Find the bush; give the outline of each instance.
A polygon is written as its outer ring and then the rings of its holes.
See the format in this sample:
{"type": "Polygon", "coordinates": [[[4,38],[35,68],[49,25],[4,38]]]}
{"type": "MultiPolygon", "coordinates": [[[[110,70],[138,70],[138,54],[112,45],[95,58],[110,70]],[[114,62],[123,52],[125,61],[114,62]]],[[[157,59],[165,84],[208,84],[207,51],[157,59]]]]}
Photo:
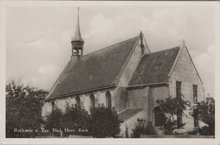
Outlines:
{"type": "MultiPolygon", "coordinates": [[[[91,108],[91,114],[89,114],[86,110],[81,107],[76,105],[71,107],[67,105],[65,113],[62,113],[61,110],[60,110],[56,108],[52,113],[48,115],[46,120],[45,123],[45,128],[50,130],[51,131],[55,128],[60,129],[63,131],[63,135],[65,136],[74,135],[91,135],[94,137],[116,137],[120,130],[120,122],[117,115],[116,111],[113,110],[109,108],[103,107],[105,106],[100,106],[96,108],[91,108]],[[66,131],[67,129],[71,130],[73,131],[66,131]]],[[[62,135],[59,133],[53,133],[53,135],[58,136],[62,135]]]]}
{"type": "Polygon", "coordinates": [[[79,106],[75,106],[70,107],[67,105],[66,111],[64,115],[63,116],[63,125],[65,129],[67,129],[76,130],[73,132],[64,132],[64,135],[70,135],[74,134],[81,135],[90,135],[90,131],[89,133],[90,127],[91,122],[90,124],[91,117],[86,110],[79,106]]]}
{"type": "Polygon", "coordinates": [[[60,109],[56,108],[46,117],[45,125],[45,129],[49,129],[53,136],[61,136],[61,134],[62,133],[53,131],[53,129],[57,129],[62,131],[64,136],[75,135],[89,135],[90,121],[90,116],[86,110],[78,106],[70,107],[67,105],[65,112],[66,113],[62,113],[62,112],[60,109]]]}
{"type": "Polygon", "coordinates": [[[120,131],[120,122],[118,118],[117,112],[111,109],[112,108],[107,108],[103,106],[100,106],[96,108],[91,108],[91,132],[92,136],[100,138],[107,137],[116,137],[116,136],[120,131]]]}
{"type": "Polygon", "coordinates": [[[214,135],[215,133],[215,102],[214,98],[207,98],[207,100],[205,101],[199,102],[192,108],[193,112],[192,115],[193,117],[197,115],[198,119],[202,121],[208,125],[198,129],[198,132],[202,135],[214,135]]]}

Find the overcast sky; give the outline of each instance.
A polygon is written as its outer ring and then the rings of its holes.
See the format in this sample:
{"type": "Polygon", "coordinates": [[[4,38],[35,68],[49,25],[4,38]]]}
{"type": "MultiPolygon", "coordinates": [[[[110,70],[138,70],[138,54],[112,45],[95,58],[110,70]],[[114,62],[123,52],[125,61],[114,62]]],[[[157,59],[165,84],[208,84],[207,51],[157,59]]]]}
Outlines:
{"type": "MultiPolygon", "coordinates": [[[[206,88],[206,92],[214,96],[215,67],[214,63],[215,55],[215,34],[215,26],[214,7],[209,5],[199,6],[150,6],[143,5],[129,6],[96,6],[81,6],[80,16],[81,32],[85,42],[84,49],[85,54],[102,48],[137,35],[142,30],[145,36],[147,42],[152,52],[174,47],[180,45],[182,40],[184,39],[206,88]]],[[[76,21],[76,6],[8,6],[6,9],[6,74],[7,80],[14,79],[21,79],[22,82],[41,88],[49,90],[59,75],[70,58],[71,54],[71,45],[70,41],[75,31],[76,21]]]]}

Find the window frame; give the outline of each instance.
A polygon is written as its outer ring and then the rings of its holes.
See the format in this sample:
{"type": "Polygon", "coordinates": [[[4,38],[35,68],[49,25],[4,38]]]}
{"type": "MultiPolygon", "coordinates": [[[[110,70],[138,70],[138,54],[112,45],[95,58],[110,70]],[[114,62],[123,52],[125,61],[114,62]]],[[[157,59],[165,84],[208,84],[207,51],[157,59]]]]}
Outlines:
{"type": "Polygon", "coordinates": [[[93,108],[95,107],[95,97],[93,93],[90,93],[90,107],[93,108]]]}

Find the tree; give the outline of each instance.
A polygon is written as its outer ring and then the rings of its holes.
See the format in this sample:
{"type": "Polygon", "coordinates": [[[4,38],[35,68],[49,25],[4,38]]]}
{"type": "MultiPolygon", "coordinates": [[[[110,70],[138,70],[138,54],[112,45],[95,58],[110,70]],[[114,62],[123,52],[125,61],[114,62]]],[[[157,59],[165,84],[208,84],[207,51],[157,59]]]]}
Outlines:
{"type": "Polygon", "coordinates": [[[116,137],[116,136],[120,131],[120,122],[118,118],[117,112],[110,108],[107,108],[103,106],[99,106],[96,108],[91,108],[91,134],[95,137],[101,138],[106,137],[116,137]]]}
{"type": "Polygon", "coordinates": [[[36,137],[43,121],[42,120],[41,114],[41,110],[45,96],[49,93],[48,92],[44,90],[35,88],[30,86],[25,86],[21,83],[13,80],[14,81],[9,81],[6,85],[6,136],[7,138],[14,137],[36,137]],[[34,130],[31,132],[27,132],[27,130],[34,130]]]}
{"type": "Polygon", "coordinates": [[[68,129],[75,130],[74,132],[64,132],[64,135],[76,134],[81,135],[90,135],[90,131],[89,133],[90,127],[90,119],[91,117],[87,111],[80,106],[76,105],[71,107],[67,104],[66,110],[63,116],[63,125],[64,129],[68,129]]]}
{"type": "Polygon", "coordinates": [[[205,135],[214,135],[215,133],[215,102],[214,98],[209,97],[205,100],[207,101],[198,102],[195,106],[192,107],[193,112],[192,115],[193,117],[197,116],[199,120],[200,120],[207,124],[209,126],[205,126],[201,128],[198,129],[200,130],[198,130],[200,134],[205,135]]]}
{"type": "Polygon", "coordinates": [[[164,100],[157,100],[158,107],[161,111],[163,115],[162,119],[163,118],[165,118],[164,121],[164,133],[167,134],[173,134],[173,130],[181,127],[185,124],[184,123],[178,124],[177,120],[179,113],[182,116],[184,114],[184,110],[186,110],[187,106],[190,106],[190,102],[186,100],[183,99],[183,95],[182,97],[178,97],[172,98],[170,97],[164,100]],[[176,115],[177,117],[175,117],[176,115]]]}

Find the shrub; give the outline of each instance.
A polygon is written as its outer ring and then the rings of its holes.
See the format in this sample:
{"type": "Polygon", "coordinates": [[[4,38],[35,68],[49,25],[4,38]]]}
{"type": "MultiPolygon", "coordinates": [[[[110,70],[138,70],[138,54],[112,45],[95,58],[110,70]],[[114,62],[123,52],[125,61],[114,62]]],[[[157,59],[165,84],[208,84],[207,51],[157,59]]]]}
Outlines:
{"type": "Polygon", "coordinates": [[[156,135],[157,134],[154,128],[153,127],[151,122],[148,122],[147,126],[144,126],[140,124],[137,125],[133,131],[133,137],[136,138],[140,138],[140,136],[141,134],[146,135],[156,135]]]}
{"type": "Polygon", "coordinates": [[[62,130],[64,129],[63,122],[64,121],[63,117],[64,115],[60,109],[56,108],[54,108],[54,110],[47,116],[46,117],[46,121],[45,119],[44,125],[45,129],[47,129],[51,132],[48,134],[42,134],[45,135],[49,135],[60,136],[60,133],[58,132],[53,132],[53,129],[57,128],[58,129],[62,129],[62,130]]]}
{"type": "Polygon", "coordinates": [[[56,108],[46,117],[45,126],[46,129],[50,130],[51,134],[55,136],[59,136],[62,134],[59,132],[53,132],[53,129],[57,129],[62,131],[64,136],[75,135],[89,135],[90,121],[90,116],[86,110],[81,108],[80,106],[75,106],[69,107],[68,104],[64,113],[62,113],[62,111],[60,109],[56,108]]]}
{"type": "Polygon", "coordinates": [[[199,102],[193,107],[192,108],[193,112],[192,114],[193,118],[195,116],[199,117],[197,118],[202,121],[208,125],[198,129],[198,132],[202,135],[214,135],[215,133],[215,102],[214,98],[207,98],[207,100],[205,101],[199,102]]]}
{"type": "Polygon", "coordinates": [[[120,131],[120,122],[118,118],[117,112],[110,108],[107,108],[103,106],[100,106],[96,108],[91,108],[91,134],[95,137],[101,138],[106,137],[116,137],[116,136],[120,131]]]}
{"type": "MultiPolygon", "coordinates": [[[[52,113],[48,115],[45,124],[45,128],[51,130],[53,130],[53,128],[61,129],[63,131],[63,135],[65,136],[72,135],[91,135],[94,137],[99,137],[97,138],[104,137],[116,137],[120,130],[120,122],[118,118],[117,112],[111,109],[112,108],[107,108],[103,106],[100,106],[96,108],[91,108],[91,114],[89,114],[86,110],[81,107],[76,105],[71,107],[67,105],[65,113],[62,113],[61,110],[60,110],[56,108],[52,113]],[[68,129],[69,129],[73,131],[73,132],[64,131],[68,129]]],[[[60,136],[60,133],[55,133],[52,135],[59,136],[60,136]]]]}

